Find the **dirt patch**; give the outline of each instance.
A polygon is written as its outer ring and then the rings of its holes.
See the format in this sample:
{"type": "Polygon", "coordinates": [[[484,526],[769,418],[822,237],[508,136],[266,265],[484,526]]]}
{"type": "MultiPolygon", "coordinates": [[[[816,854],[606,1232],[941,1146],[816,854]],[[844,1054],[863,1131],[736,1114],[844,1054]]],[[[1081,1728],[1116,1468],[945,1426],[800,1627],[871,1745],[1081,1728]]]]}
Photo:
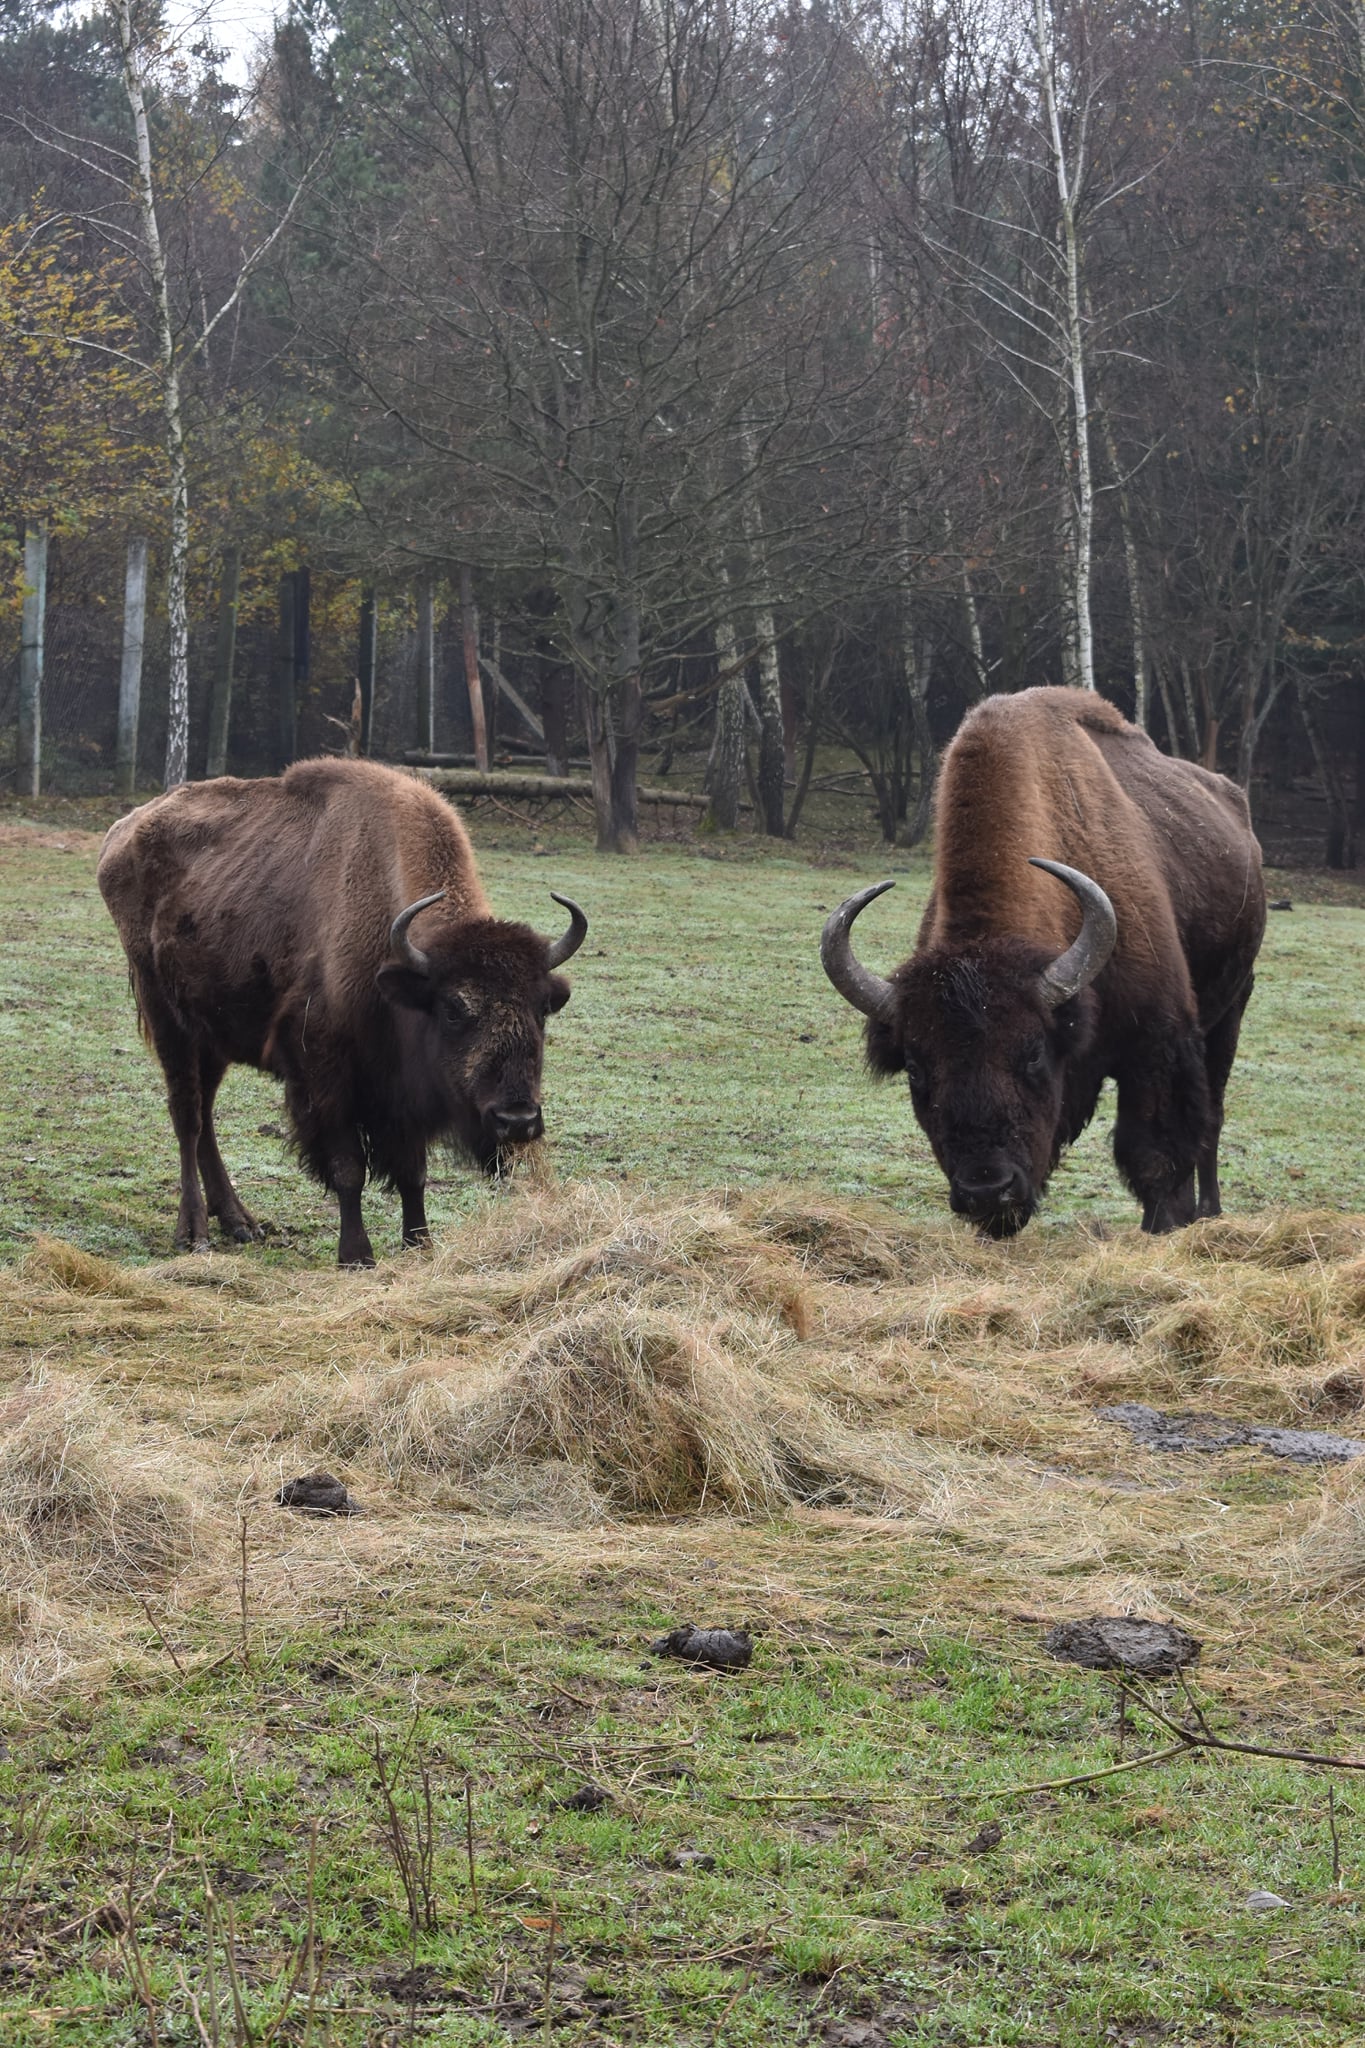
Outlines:
{"type": "Polygon", "coordinates": [[[56,829],[44,826],[23,824],[0,824],[0,847],[9,846],[85,854],[97,852],[102,843],[104,834],[76,829],[56,829]]]}

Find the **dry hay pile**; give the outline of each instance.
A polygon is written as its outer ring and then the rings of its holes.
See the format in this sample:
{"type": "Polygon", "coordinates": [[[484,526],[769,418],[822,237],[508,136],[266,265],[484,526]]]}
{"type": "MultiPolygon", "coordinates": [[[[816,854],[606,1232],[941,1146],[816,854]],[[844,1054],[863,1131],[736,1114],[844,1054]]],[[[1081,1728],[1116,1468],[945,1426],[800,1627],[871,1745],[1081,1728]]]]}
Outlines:
{"type": "MultiPolygon", "coordinates": [[[[1168,1459],[1140,1450],[1096,1409],[1123,1400],[1351,1432],[1365,1364],[1365,1218],[1301,1212],[1204,1224],[1164,1241],[1035,1228],[1010,1244],[980,1243],[962,1228],[789,1194],[663,1203],[580,1185],[503,1196],[431,1258],[409,1256],[366,1275],[270,1270],[246,1252],[130,1270],[47,1241],[0,1279],[0,1649],[15,1677],[41,1629],[72,1658],[103,1609],[149,1599],[186,1606],[227,1597],[241,1502],[267,1502],[283,1478],[321,1464],[343,1476],[369,1511],[363,1520],[309,1533],[310,1570],[363,1574],[375,1559],[442,1555],[475,1515],[548,1532],[611,1530],[641,1550],[654,1540],[646,1518],[812,1516],[951,1547],[957,1569],[1054,1611],[1100,1604],[1223,1613],[1230,1629],[1261,1604],[1348,1590],[1365,1578],[1365,1459],[1323,1477],[1283,1467],[1257,1496],[1260,1453],[1168,1459]]],[[[298,1597],[299,1523],[258,1515],[266,1601],[298,1597]]]]}

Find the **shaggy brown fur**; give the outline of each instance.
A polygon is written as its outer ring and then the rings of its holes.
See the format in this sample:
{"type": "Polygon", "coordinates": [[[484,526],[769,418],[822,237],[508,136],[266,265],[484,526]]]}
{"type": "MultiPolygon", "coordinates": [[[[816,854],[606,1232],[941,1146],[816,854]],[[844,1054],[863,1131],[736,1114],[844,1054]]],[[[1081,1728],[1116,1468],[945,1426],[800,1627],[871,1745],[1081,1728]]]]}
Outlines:
{"type": "Polygon", "coordinates": [[[463,823],[447,802],[411,776],[367,762],[315,759],[271,780],[223,779],[176,788],[121,819],[106,836],[97,877],[127,954],[142,1027],[161,1059],[182,1162],[177,1245],[203,1246],[211,1213],[239,1242],[257,1234],[223,1167],[212,1122],[213,1098],[229,1063],[246,1063],[281,1077],[302,1162],[340,1198],[340,1263],[373,1263],[360,1209],[366,1170],[396,1187],[402,1199],[404,1244],[425,1240],[426,1151],[430,1140],[450,1137],[491,1170],[503,1146],[541,1135],[540,1082],[545,1017],[568,1001],[569,985],[548,967],[548,942],[528,927],[494,920],[463,823]],[[430,965],[424,974],[390,957],[390,924],[406,906],[441,889],[446,899],[419,914],[414,936],[430,965]]]}
{"type": "Polygon", "coordinates": [[[938,788],[935,878],[913,958],[892,976],[892,1013],[869,1020],[866,1046],[874,1070],[908,1073],[917,1115],[951,1184],[953,1207],[1001,1235],[1027,1222],[1061,1153],[1089,1121],[1106,1076],[1118,1082],[1115,1158],[1152,1231],[1179,1225],[1198,1214],[1219,1214],[1217,1158],[1224,1094],[1266,916],[1259,852],[1242,792],[1221,776],[1166,756],[1102,698],[1068,689],[1037,689],[988,699],[969,714],[945,755],[938,788]],[[1081,911],[1073,894],[1028,862],[1033,855],[1067,863],[1100,883],[1116,911],[1118,944],[1093,986],[1052,1011],[1040,991],[1040,972],[1075,938],[1081,911]]]}

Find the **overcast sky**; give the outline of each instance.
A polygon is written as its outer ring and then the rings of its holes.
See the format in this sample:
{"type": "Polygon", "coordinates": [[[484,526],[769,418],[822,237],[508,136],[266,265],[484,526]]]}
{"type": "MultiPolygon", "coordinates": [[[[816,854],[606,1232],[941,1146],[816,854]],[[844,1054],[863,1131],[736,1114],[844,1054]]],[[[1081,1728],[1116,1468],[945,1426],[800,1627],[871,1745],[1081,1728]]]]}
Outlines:
{"type": "Polygon", "coordinates": [[[285,12],[285,0],[279,0],[278,8],[273,0],[168,0],[166,19],[173,32],[186,34],[192,42],[206,24],[211,28],[215,41],[230,54],[224,69],[235,83],[245,84],[260,44],[269,34],[276,14],[285,12]]]}

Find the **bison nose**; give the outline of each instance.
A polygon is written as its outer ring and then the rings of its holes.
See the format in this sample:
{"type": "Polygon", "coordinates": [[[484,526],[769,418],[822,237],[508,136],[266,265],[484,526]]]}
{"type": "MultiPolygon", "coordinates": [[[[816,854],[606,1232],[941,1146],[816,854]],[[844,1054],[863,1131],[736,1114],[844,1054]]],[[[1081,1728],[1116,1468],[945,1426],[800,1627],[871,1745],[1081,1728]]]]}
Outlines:
{"type": "Polygon", "coordinates": [[[543,1134],[542,1112],[539,1105],[507,1107],[494,1109],[490,1117],[498,1144],[521,1144],[533,1141],[543,1134]]]}
{"type": "Polygon", "coordinates": [[[961,1170],[953,1175],[951,1183],[952,1206],[960,1213],[972,1215],[1023,1199],[1026,1191],[1017,1169],[1008,1163],[992,1164],[980,1163],[961,1170]]]}

